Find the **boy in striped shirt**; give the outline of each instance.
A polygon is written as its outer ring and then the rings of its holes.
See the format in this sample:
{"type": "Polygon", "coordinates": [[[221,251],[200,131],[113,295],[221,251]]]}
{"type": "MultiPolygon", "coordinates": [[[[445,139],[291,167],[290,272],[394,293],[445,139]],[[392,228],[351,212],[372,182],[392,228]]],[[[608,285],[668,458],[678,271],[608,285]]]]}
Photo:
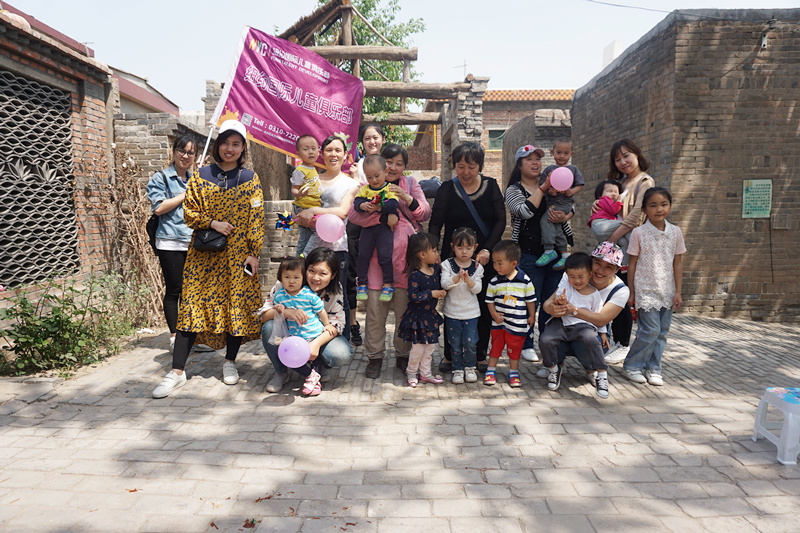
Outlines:
{"type": "Polygon", "coordinates": [[[493,266],[497,274],[489,282],[486,293],[486,303],[493,319],[491,335],[491,348],[487,370],[484,379],[484,385],[490,386],[496,384],[496,366],[505,345],[509,359],[509,371],[508,382],[510,387],[520,387],[519,360],[524,341],[535,320],[535,290],[529,277],[522,271],[516,268],[521,256],[520,246],[510,240],[502,240],[493,248],[492,255],[493,266]]]}

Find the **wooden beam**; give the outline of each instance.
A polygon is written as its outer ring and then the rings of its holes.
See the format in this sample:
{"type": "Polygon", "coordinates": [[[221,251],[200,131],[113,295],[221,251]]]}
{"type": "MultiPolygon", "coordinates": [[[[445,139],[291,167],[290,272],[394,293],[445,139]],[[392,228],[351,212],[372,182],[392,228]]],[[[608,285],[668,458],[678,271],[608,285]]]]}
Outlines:
{"type": "Polygon", "coordinates": [[[309,50],[329,60],[358,59],[368,59],[398,61],[416,60],[418,56],[418,48],[407,49],[407,48],[391,46],[361,46],[353,45],[351,46],[316,46],[308,47],[309,50]]]}
{"type": "Polygon", "coordinates": [[[420,113],[391,113],[381,118],[375,115],[362,115],[361,120],[361,124],[370,123],[376,123],[382,125],[410,125],[433,124],[440,124],[442,118],[441,113],[435,112],[424,112],[420,113]]]}
{"type": "Polygon", "coordinates": [[[363,81],[366,92],[366,96],[378,96],[399,97],[403,96],[413,98],[455,98],[459,92],[468,92],[470,88],[470,83],[457,83],[441,84],[409,82],[397,82],[363,81]]]}
{"type": "Polygon", "coordinates": [[[352,6],[347,1],[342,7],[341,12],[341,44],[345,46],[353,46],[352,6]]]}
{"type": "Polygon", "coordinates": [[[385,37],[365,18],[363,14],[361,14],[359,10],[353,4],[352,9],[361,20],[366,24],[368,28],[384,42],[390,46],[394,46],[394,43],[391,42],[385,37]]]}

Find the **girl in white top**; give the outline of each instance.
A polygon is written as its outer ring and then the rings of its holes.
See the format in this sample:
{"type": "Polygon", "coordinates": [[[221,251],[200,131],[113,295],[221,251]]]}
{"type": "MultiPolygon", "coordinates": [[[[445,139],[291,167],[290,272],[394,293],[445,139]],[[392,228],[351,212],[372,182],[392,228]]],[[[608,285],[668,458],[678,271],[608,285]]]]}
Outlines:
{"type": "Polygon", "coordinates": [[[644,192],[642,209],[648,221],[632,231],[628,251],[630,257],[629,268],[629,280],[631,291],[628,304],[636,307],[638,318],[638,329],[636,338],[624,362],[625,375],[633,382],[662,386],[661,361],[666,342],[666,336],[670,328],[673,309],[677,310],[682,304],[681,290],[682,286],[682,256],[686,250],[681,230],[666,220],[672,205],[672,196],[665,188],[653,187],[644,192]]]}
{"type": "Polygon", "coordinates": [[[464,227],[456,230],[453,235],[451,245],[455,256],[444,261],[441,266],[441,287],[447,291],[442,311],[445,317],[445,330],[451,349],[453,369],[452,380],[453,384],[472,383],[477,381],[476,358],[478,335],[477,327],[480,310],[477,294],[481,292],[484,270],[481,264],[472,259],[477,249],[477,238],[473,229],[464,227]]]}

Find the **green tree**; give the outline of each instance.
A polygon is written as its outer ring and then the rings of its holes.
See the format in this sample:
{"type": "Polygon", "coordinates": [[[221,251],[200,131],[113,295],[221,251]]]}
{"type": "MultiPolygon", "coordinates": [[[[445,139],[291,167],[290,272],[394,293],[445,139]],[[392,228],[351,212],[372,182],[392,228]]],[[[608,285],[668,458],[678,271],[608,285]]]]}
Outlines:
{"type": "MultiPolygon", "coordinates": [[[[403,22],[396,19],[400,9],[399,0],[353,0],[353,5],[381,34],[395,46],[412,47],[413,35],[425,31],[425,25],[421,17],[403,22]]],[[[382,81],[402,81],[403,63],[398,61],[361,60],[360,74],[361,80],[382,81]]],[[[387,97],[366,97],[363,104],[363,113],[380,115],[400,111],[400,99],[387,97]]],[[[353,19],[353,30],[357,45],[386,45],[354,12],[353,19]]],[[[386,128],[387,141],[408,145],[412,144],[415,136],[413,131],[406,126],[390,126],[386,128]]],[[[335,44],[340,34],[340,21],[336,21],[323,35],[322,30],[314,36],[317,45],[335,44]]],[[[342,61],[338,66],[344,71],[352,74],[353,61],[342,61]]],[[[419,74],[411,64],[411,81],[419,80],[419,74]]],[[[327,4],[328,0],[319,0],[320,5],[327,4]]],[[[407,99],[407,103],[416,103],[414,99],[407,99]]]]}

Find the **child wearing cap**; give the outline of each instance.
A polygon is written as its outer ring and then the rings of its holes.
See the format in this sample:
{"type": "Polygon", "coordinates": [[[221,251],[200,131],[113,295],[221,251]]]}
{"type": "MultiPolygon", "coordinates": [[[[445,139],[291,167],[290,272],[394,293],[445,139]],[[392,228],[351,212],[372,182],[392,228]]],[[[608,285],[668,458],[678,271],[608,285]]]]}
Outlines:
{"type": "MultiPolygon", "coordinates": [[[[573,181],[571,187],[564,191],[558,191],[552,187],[546,192],[545,199],[547,208],[567,213],[573,210],[574,202],[574,195],[581,191],[585,183],[584,178],[576,166],[568,164],[573,154],[572,141],[567,138],[559,138],[555,142],[551,152],[557,164],[546,167],[539,177],[540,185],[544,185],[551,173],[559,167],[564,167],[572,171],[573,181]]],[[[562,270],[568,255],[567,246],[567,235],[562,224],[550,222],[547,217],[542,217],[541,222],[542,244],[545,250],[536,262],[536,266],[545,266],[557,259],[560,252],[561,258],[552,268],[556,270],[562,270]]]]}

